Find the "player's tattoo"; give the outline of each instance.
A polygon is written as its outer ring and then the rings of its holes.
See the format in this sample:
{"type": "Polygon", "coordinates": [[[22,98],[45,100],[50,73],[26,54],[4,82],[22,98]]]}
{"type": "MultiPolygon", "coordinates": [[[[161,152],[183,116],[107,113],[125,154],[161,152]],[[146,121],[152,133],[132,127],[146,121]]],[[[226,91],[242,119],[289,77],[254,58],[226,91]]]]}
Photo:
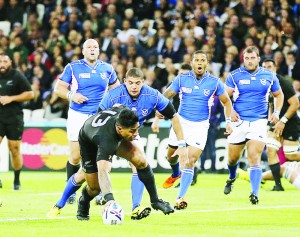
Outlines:
{"type": "Polygon", "coordinates": [[[177,93],[169,89],[167,89],[163,94],[166,98],[170,99],[174,97],[177,93]]]}

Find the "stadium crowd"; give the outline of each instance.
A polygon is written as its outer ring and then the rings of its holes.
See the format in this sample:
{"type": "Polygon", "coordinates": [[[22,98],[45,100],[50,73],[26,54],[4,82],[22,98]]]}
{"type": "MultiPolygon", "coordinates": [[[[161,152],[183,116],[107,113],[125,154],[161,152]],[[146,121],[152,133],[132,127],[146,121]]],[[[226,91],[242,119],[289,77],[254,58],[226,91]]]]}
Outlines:
{"type": "Polygon", "coordinates": [[[81,58],[81,48],[84,41],[89,38],[95,38],[99,43],[101,52],[100,59],[113,65],[121,82],[127,70],[133,67],[141,68],[146,76],[146,83],[162,92],[176,75],[181,63],[190,63],[192,53],[199,49],[205,51],[209,56],[210,63],[208,70],[215,75],[225,79],[229,72],[239,67],[242,63],[242,54],[245,47],[252,45],[257,46],[260,50],[262,60],[273,57],[278,66],[278,73],[291,79],[296,91],[300,92],[300,53],[298,49],[300,45],[299,30],[300,0],[282,0],[278,1],[266,0],[233,0],[229,1],[213,0],[162,0],[158,1],[144,0],[104,0],[100,1],[84,0],[0,0],[0,52],[7,52],[13,60],[14,67],[24,73],[31,84],[35,94],[35,99],[25,104],[24,108],[31,110],[50,108],[48,117],[52,118],[51,114],[55,113],[59,116],[65,117],[68,105],[66,101],[60,99],[52,92],[54,83],[68,62],[81,58]],[[9,30],[5,29],[5,23],[10,26],[9,30]]]}

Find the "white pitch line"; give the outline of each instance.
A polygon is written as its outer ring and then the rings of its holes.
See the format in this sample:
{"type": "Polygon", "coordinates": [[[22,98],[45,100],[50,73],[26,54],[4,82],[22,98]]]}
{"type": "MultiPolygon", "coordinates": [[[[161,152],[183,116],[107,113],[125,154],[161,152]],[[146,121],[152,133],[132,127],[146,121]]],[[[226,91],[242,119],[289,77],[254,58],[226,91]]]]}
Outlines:
{"type": "MultiPolygon", "coordinates": [[[[246,211],[258,209],[264,210],[269,209],[283,209],[300,208],[300,205],[293,205],[291,206],[286,205],[282,206],[254,206],[242,208],[231,208],[217,209],[197,210],[183,210],[177,211],[174,213],[180,215],[180,213],[208,213],[219,212],[238,211],[246,211]]],[[[34,221],[47,220],[52,221],[50,220],[69,219],[76,219],[75,215],[73,216],[61,216],[54,219],[44,218],[14,218],[0,219],[0,223],[11,222],[30,221],[34,221]]],[[[157,211],[158,212],[152,212],[152,214],[161,214],[161,213],[157,211]]],[[[127,212],[129,213],[124,213],[127,215],[131,215],[131,212],[127,212]]]]}

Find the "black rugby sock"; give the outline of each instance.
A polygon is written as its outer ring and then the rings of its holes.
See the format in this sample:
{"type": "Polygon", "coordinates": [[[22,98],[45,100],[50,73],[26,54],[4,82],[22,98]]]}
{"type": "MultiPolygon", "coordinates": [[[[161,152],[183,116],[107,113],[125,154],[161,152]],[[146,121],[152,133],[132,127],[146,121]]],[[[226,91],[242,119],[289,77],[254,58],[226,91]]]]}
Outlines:
{"type": "Polygon", "coordinates": [[[150,196],[151,203],[157,202],[158,200],[158,196],[155,181],[152,169],[151,168],[148,163],[147,168],[141,169],[137,169],[138,176],[139,178],[144,184],[150,196]]]}
{"type": "Polygon", "coordinates": [[[20,175],[21,169],[19,170],[14,170],[14,183],[15,185],[19,185],[20,183],[20,175]]]}
{"type": "Polygon", "coordinates": [[[280,164],[279,163],[275,163],[277,164],[270,165],[270,168],[273,175],[276,186],[281,186],[280,168],[280,164]]]}

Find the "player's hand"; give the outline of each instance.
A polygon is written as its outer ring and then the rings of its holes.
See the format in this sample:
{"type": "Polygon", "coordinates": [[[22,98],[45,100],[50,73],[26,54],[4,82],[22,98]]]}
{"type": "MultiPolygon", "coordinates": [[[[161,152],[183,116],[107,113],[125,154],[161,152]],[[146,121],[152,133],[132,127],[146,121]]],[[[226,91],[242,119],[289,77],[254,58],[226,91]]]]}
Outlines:
{"type": "Polygon", "coordinates": [[[234,110],[232,110],[231,113],[231,121],[234,122],[238,122],[240,119],[240,117],[238,113],[234,110]]]}
{"type": "Polygon", "coordinates": [[[233,128],[232,128],[231,124],[226,124],[226,129],[224,133],[224,135],[228,136],[229,135],[233,132],[233,128]]]}
{"type": "Polygon", "coordinates": [[[156,133],[160,132],[159,131],[159,118],[157,117],[155,117],[155,119],[152,124],[151,127],[152,131],[156,133]]]}
{"type": "Polygon", "coordinates": [[[106,203],[103,207],[102,212],[102,216],[106,207],[112,205],[110,204],[117,202],[115,200],[111,200],[107,202],[106,203]]]}
{"type": "Polygon", "coordinates": [[[275,136],[279,137],[282,136],[283,131],[285,127],[285,124],[283,122],[279,121],[278,121],[273,128],[274,128],[274,132],[275,136]]]}
{"type": "Polygon", "coordinates": [[[0,104],[5,105],[11,103],[13,101],[11,96],[0,96],[0,104]]]}
{"type": "Polygon", "coordinates": [[[275,124],[279,121],[279,117],[278,114],[274,113],[273,112],[269,120],[271,124],[272,123],[275,124]]]}
{"type": "Polygon", "coordinates": [[[88,98],[79,93],[74,93],[73,95],[72,93],[71,99],[72,101],[78,104],[81,104],[88,100],[88,98]]]}
{"type": "Polygon", "coordinates": [[[171,157],[173,157],[178,156],[179,158],[180,167],[185,167],[185,165],[188,161],[188,150],[186,146],[182,147],[178,147],[177,149],[171,157]]]}
{"type": "Polygon", "coordinates": [[[156,111],[155,113],[156,117],[158,117],[160,119],[164,119],[164,117],[160,112],[156,111]]]}

